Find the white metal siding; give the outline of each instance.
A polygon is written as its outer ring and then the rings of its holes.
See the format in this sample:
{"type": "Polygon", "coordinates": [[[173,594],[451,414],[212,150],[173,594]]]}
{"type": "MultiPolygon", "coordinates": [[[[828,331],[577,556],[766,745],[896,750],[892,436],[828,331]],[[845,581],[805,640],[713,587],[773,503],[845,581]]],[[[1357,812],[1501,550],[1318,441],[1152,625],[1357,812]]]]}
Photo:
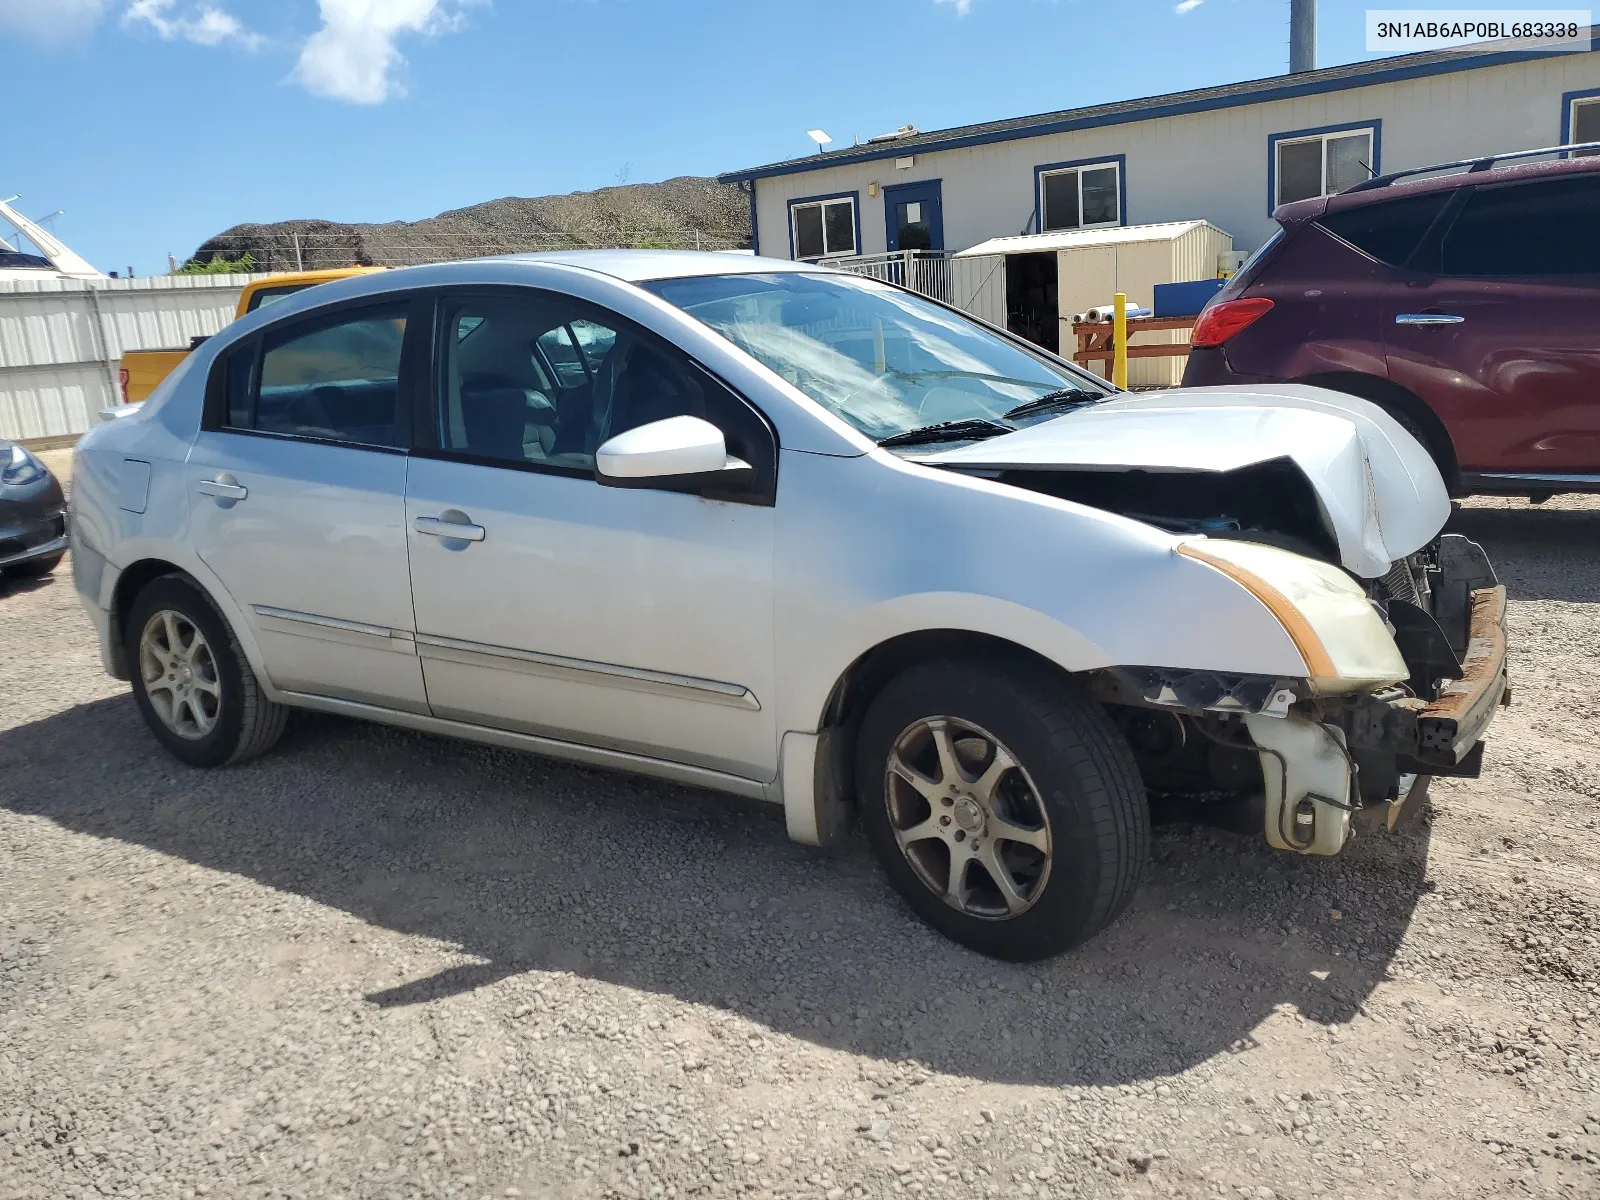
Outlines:
{"type": "Polygon", "coordinates": [[[118,361],[125,350],[187,348],[192,337],[216,333],[233,320],[247,276],[174,276],[89,282],[73,280],[0,280],[0,437],[29,438],[78,434],[89,429],[100,410],[118,402],[118,361]]]}
{"type": "MultiPolygon", "coordinates": [[[[1217,254],[1231,248],[1229,236],[1208,225],[1197,224],[1171,238],[1058,250],[1059,337],[1067,358],[1076,352],[1077,344],[1072,327],[1072,316],[1093,307],[1109,304],[1120,289],[1136,307],[1152,306],[1155,284],[1216,277],[1217,254]]],[[[1180,383],[1185,357],[1130,359],[1129,386],[1174,386],[1180,383]]],[[[1139,335],[1136,345],[1173,344],[1187,340],[1184,331],[1157,331],[1139,335]]],[[[1109,364],[1097,363],[1088,368],[1109,378],[1109,364]]]]}
{"type": "Polygon", "coordinates": [[[1523,62],[1198,113],[951,150],[916,153],[913,167],[899,171],[891,158],[756,181],[760,253],[789,258],[788,201],[802,196],[858,191],[864,254],[886,250],[883,197],[869,198],[869,184],[889,185],[942,179],[945,246],[956,252],[993,237],[1031,231],[1035,165],[1126,155],[1127,224],[1202,218],[1229,232],[1240,249],[1254,249],[1272,232],[1267,179],[1268,139],[1273,133],[1381,119],[1381,170],[1390,171],[1484,154],[1557,144],[1561,129],[1562,93],[1600,87],[1600,53],[1552,54],[1523,62]]]}

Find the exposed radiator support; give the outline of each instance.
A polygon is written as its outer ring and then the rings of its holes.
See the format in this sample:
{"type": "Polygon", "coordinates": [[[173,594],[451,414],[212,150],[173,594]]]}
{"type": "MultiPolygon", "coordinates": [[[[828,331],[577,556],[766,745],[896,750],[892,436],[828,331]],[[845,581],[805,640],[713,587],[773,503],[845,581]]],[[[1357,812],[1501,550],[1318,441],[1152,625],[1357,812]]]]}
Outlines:
{"type": "Polygon", "coordinates": [[[1299,73],[1316,70],[1316,35],[1317,13],[1316,0],[1290,0],[1290,73],[1299,73]]]}

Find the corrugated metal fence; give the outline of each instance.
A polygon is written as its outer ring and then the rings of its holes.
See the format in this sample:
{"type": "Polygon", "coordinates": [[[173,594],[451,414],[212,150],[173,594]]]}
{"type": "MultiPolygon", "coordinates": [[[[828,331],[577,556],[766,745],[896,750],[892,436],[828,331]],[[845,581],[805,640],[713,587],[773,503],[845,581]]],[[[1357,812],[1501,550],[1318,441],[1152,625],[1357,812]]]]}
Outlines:
{"type": "Polygon", "coordinates": [[[186,348],[193,337],[216,333],[233,320],[240,293],[250,276],[174,276],[96,281],[64,280],[0,280],[0,437],[29,439],[81,434],[95,422],[98,412],[119,400],[118,363],[124,350],[186,348]]]}

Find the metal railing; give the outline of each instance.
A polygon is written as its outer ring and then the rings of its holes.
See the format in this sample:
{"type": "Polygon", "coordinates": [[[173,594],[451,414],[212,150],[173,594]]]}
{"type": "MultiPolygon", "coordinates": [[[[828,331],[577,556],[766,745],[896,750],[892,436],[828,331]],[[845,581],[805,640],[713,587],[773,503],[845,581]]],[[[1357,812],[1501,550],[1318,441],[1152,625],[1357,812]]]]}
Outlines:
{"type": "Polygon", "coordinates": [[[951,285],[952,262],[943,251],[908,250],[830,260],[827,265],[907,288],[947,303],[952,302],[951,285]]]}
{"type": "Polygon", "coordinates": [[[963,310],[986,321],[1003,325],[1006,321],[1004,273],[1000,256],[952,257],[941,251],[910,250],[827,260],[826,265],[907,288],[963,310]]]}

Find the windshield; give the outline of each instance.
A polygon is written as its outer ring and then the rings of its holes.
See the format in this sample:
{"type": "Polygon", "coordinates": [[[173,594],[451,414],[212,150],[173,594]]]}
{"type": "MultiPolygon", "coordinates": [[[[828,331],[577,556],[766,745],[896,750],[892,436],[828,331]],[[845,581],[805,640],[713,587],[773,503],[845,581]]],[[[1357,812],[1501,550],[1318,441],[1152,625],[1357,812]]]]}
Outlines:
{"type": "Polygon", "coordinates": [[[976,439],[1006,432],[1022,419],[1049,419],[1057,397],[1063,407],[1104,397],[1110,389],[1095,377],[1052,362],[951,311],[911,293],[847,273],[776,273],[694,277],[651,281],[640,284],[714,329],[819,403],[874,440],[910,441],[916,432],[940,426],[939,434],[976,439]]]}
{"type": "Polygon", "coordinates": [[[306,283],[270,288],[264,288],[256,292],[251,298],[246,311],[253,312],[314,285],[306,283]]]}

